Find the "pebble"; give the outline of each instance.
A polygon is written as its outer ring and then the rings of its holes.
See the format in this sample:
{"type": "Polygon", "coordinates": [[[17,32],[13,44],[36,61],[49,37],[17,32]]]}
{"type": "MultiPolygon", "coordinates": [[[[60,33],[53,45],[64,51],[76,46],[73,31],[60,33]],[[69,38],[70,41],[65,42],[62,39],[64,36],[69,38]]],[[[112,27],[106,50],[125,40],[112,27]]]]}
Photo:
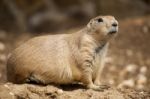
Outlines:
{"type": "Polygon", "coordinates": [[[5,87],[9,89],[9,86],[6,84],[4,84],[4,88],[5,87]]]}
{"type": "Polygon", "coordinates": [[[126,66],[125,71],[130,72],[136,72],[137,68],[137,65],[133,64],[130,64],[126,66]]]}
{"type": "Polygon", "coordinates": [[[126,52],[128,56],[132,56],[133,55],[133,51],[131,50],[127,50],[126,52]]]}
{"type": "Polygon", "coordinates": [[[0,60],[3,62],[7,61],[6,60],[6,56],[2,54],[1,56],[0,54],[0,60]]]}
{"type": "Polygon", "coordinates": [[[0,42],[0,51],[4,51],[5,50],[5,46],[4,43],[0,42]]]}
{"type": "Polygon", "coordinates": [[[113,72],[114,72],[118,69],[116,67],[118,66],[113,65],[111,66],[110,66],[109,70],[113,72]]]}
{"type": "Polygon", "coordinates": [[[142,91],[139,93],[143,94],[145,92],[142,91]]]}
{"type": "Polygon", "coordinates": [[[148,26],[143,26],[143,31],[144,33],[148,33],[149,29],[148,30],[148,26]]]}
{"type": "Polygon", "coordinates": [[[138,75],[137,84],[142,85],[146,83],[147,81],[147,79],[145,75],[141,74],[138,75]]]}
{"type": "Polygon", "coordinates": [[[147,71],[147,67],[146,66],[142,66],[140,69],[140,73],[145,74],[147,71]]]}
{"type": "Polygon", "coordinates": [[[13,96],[14,96],[14,93],[10,92],[8,93],[13,96]]]}
{"type": "Polygon", "coordinates": [[[113,58],[109,57],[106,57],[104,61],[107,63],[112,63],[113,62],[113,58]]]}
{"type": "Polygon", "coordinates": [[[59,89],[55,92],[58,94],[63,94],[63,90],[61,89],[59,89]]]}
{"type": "Polygon", "coordinates": [[[2,40],[6,39],[7,36],[5,31],[0,30],[0,39],[2,40]]]}
{"type": "Polygon", "coordinates": [[[114,79],[110,79],[109,82],[109,84],[113,85],[115,83],[114,79]]]}
{"type": "Polygon", "coordinates": [[[118,86],[119,88],[126,87],[128,87],[133,88],[135,85],[135,81],[132,79],[127,79],[129,80],[125,80],[120,84],[118,86]]]}
{"type": "Polygon", "coordinates": [[[140,85],[142,84],[139,85],[139,83],[136,87],[138,89],[144,89],[144,85],[140,85]]]}

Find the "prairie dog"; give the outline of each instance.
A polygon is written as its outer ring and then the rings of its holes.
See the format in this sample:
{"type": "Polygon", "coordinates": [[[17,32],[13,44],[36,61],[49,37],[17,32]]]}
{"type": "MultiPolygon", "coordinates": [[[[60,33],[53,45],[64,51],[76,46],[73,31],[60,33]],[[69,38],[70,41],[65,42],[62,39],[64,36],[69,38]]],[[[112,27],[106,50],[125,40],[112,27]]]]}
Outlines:
{"type": "Polygon", "coordinates": [[[7,65],[7,77],[8,81],[15,83],[23,83],[33,81],[44,84],[48,84],[52,83],[59,84],[65,84],[72,83],[76,81],[77,81],[81,82],[87,86],[87,88],[93,89],[96,90],[100,90],[102,89],[100,81],[100,76],[102,72],[104,66],[104,62],[103,59],[104,59],[107,52],[108,45],[110,40],[117,34],[118,30],[118,23],[116,19],[112,16],[98,16],[98,17],[91,19],[87,26],[78,32],[70,34],[61,34],[42,36],[36,37],[26,42],[22,45],[14,50],[11,54],[8,60],[7,65]]]}

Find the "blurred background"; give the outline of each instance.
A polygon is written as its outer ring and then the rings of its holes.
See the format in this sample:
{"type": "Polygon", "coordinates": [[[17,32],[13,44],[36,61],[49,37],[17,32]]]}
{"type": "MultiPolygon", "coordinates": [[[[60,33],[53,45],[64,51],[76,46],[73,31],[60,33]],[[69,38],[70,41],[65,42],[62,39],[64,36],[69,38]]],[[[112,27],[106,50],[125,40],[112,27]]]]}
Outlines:
{"type": "Polygon", "coordinates": [[[150,90],[150,0],[0,0],[0,82],[2,83],[6,81],[6,63],[8,54],[14,49],[21,44],[27,40],[35,36],[43,35],[48,34],[65,33],[69,33],[76,32],[87,24],[91,18],[95,17],[99,15],[111,15],[115,16],[118,21],[119,19],[119,33],[115,40],[111,42],[109,51],[106,60],[106,66],[104,70],[103,75],[102,81],[120,88],[124,87],[137,89],[142,90],[150,90]]]}

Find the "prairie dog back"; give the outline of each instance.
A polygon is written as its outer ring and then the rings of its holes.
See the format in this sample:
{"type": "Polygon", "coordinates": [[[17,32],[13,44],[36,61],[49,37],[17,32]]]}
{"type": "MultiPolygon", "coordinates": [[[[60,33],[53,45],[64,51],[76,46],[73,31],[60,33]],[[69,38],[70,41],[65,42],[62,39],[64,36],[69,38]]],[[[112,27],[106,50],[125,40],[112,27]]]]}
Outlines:
{"type": "Polygon", "coordinates": [[[70,66],[70,62],[67,60],[71,58],[70,51],[68,44],[65,38],[65,36],[66,36],[67,39],[67,35],[51,35],[53,36],[43,36],[34,38],[30,40],[15,50],[10,57],[8,61],[8,69],[10,72],[8,72],[8,81],[9,80],[16,83],[21,83],[25,82],[25,79],[28,79],[29,76],[33,76],[33,78],[39,78],[34,80],[41,81],[41,83],[52,83],[50,82],[58,83],[65,83],[68,81],[63,81],[63,75],[67,75],[68,76],[67,78],[68,80],[72,80],[74,78],[68,77],[72,75],[71,71],[69,67],[70,66]],[[55,75],[51,75],[54,71],[55,75]],[[12,75],[18,78],[11,77],[11,76],[12,75]],[[14,72],[10,75],[9,73],[12,72],[14,72]],[[64,74],[61,74],[61,71],[64,73],[64,74]],[[46,80],[42,80],[42,76],[44,79],[46,80]],[[60,80],[61,79],[62,81],[58,81],[56,80],[60,80]],[[59,73],[60,73],[58,76],[57,73],[59,73]],[[16,69],[13,71],[11,70],[16,69]],[[22,77],[17,77],[20,76],[22,77]],[[39,77],[34,77],[37,76],[39,77]]]}

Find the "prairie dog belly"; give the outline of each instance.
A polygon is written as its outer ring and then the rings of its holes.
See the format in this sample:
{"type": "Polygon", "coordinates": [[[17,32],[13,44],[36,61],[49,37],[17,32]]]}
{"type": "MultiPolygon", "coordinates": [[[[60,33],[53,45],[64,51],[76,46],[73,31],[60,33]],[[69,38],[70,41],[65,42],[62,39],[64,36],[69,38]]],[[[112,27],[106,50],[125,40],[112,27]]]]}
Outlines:
{"type": "Polygon", "coordinates": [[[108,42],[107,44],[105,44],[102,48],[98,49],[101,50],[97,53],[95,53],[95,56],[93,57],[95,57],[93,61],[93,72],[94,70],[93,75],[93,77],[94,79],[98,69],[100,68],[104,68],[104,66],[105,60],[104,60],[106,56],[109,44],[108,42]]]}

